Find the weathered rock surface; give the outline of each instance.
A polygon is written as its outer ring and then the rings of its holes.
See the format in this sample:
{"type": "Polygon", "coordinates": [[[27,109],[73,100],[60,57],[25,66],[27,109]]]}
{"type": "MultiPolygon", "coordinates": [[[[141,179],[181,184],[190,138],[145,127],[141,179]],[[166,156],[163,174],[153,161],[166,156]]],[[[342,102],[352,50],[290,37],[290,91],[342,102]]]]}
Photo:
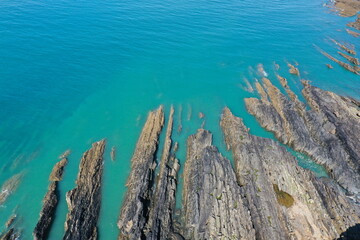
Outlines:
{"type": "Polygon", "coordinates": [[[161,159],[159,172],[155,191],[151,199],[150,210],[148,220],[145,229],[146,239],[183,239],[179,234],[175,232],[173,215],[174,215],[176,201],[177,173],[180,167],[178,160],[171,154],[172,142],[171,137],[173,125],[173,118],[174,110],[172,106],[171,108],[167,128],[164,146],[161,159]]]}
{"type": "Polygon", "coordinates": [[[128,190],[125,197],[121,210],[118,222],[118,226],[120,230],[120,234],[119,239],[141,239],[145,238],[145,232],[144,232],[150,210],[152,194],[151,191],[154,179],[154,170],[156,165],[155,158],[160,133],[164,123],[164,118],[163,107],[161,106],[156,110],[149,113],[148,117],[136,146],[135,151],[131,160],[132,165],[132,169],[128,178],[127,183],[128,190]]]}
{"type": "Polygon", "coordinates": [[[359,223],[359,208],[348,199],[330,179],[318,179],[309,171],[298,166],[296,160],[288,151],[273,140],[254,136],[250,134],[240,118],[234,116],[229,109],[225,108],[221,120],[221,126],[223,130],[228,148],[232,150],[234,158],[236,175],[246,200],[246,204],[250,210],[251,220],[256,232],[256,239],[333,239],[339,237],[342,232],[359,223]]]}
{"type": "Polygon", "coordinates": [[[51,181],[48,187],[48,190],[43,200],[43,206],[40,213],[40,217],[36,226],[33,232],[33,236],[35,240],[39,240],[46,239],[53,221],[57,205],[58,205],[58,199],[59,199],[57,186],[59,181],[61,181],[64,170],[64,168],[68,161],[65,157],[64,159],[56,163],[49,177],[49,181],[51,181]]]}
{"type": "Polygon", "coordinates": [[[255,232],[252,225],[250,216],[247,208],[244,204],[241,189],[236,180],[236,177],[229,160],[223,157],[218,151],[216,147],[212,146],[212,134],[206,130],[200,129],[197,134],[193,135],[188,138],[187,155],[184,172],[183,203],[184,235],[186,239],[255,239],[255,232]]]}
{"type": "Polygon", "coordinates": [[[101,141],[93,143],[92,148],[85,152],[82,157],[79,167],[79,171],[76,183],[77,186],[66,194],[66,199],[69,211],[66,218],[65,227],[65,234],[63,239],[74,240],[84,240],[97,239],[97,222],[100,210],[101,200],[101,188],[103,168],[103,155],[105,147],[105,140],[101,140],[101,141]]]}
{"type": "Polygon", "coordinates": [[[360,167],[359,146],[358,136],[360,136],[360,117],[359,103],[355,100],[339,96],[333,93],[324,91],[305,82],[303,93],[312,109],[308,110],[303,107],[283,94],[271,83],[269,79],[263,79],[263,88],[259,92],[262,99],[252,98],[245,99],[246,106],[250,114],[254,115],[262,126],[273,133],[283,143],[292,147],[297,151],[304,153],[311,157],[314,161],[324,166],[328,171],[331,177],[335,179],[342,187],[352,193],[360,194],[360,178],[359,171],[360,167]]]}

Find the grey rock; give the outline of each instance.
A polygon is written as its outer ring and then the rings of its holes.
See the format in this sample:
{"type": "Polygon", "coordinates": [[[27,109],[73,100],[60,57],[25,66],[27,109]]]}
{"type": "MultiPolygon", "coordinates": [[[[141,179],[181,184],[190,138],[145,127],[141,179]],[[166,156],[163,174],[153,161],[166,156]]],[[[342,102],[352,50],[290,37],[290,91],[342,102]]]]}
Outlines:
{"type": "Polygon", "coordinates": [[[145,238],[145,232],[144,232],[150,210],[151,202],[151,194],[154,178],[154,169],[156,165],[155,159],[155,155],[157,148],[160,133],[164,123],[164,118],[163,107],[161,106],[156,110],[149,113],[148,117],[136,146],[135,151],[131,160],[132,165],[132,169],[128,178],[127,183],[128,190],[125,197],[121,210],[118,225],[120,232],[119,239],[141,239],[145,238]]]}
{"type": "Polygon", "coordinates": [[[256,239],[333,239],[339,237],[346,229],[359,223],[359,207],[346,197],[344,191],[340,190],[330,179],[317,179],[313,173],[298,166],[295,158],[283,147],[273,140],[251,135],[240,118],[234,116],[229,109],[225,107],[221,121],[221,126],[224,132],[226,144],[232,150],[235,164],[235,170],[238,181],[246,198],[246,203],[250,210],[251,220],[256,231],[256,239]]]}
{"type": "Polygon", "coordinates": [[[105,147],[105,140],[101,140],[101,141],[93,143],[92,148],[85,152],[82,157],[79,167],[79,171],[76,183],[77,186],[66,194],[66,199],[69,211],[66,217],[65,228],[65,234],[63,239],[74,240],[84,240],[97,239],[97,223],[99,215],[101,202],[101,188],[103,168],[103,155],[105,147]]]}
{"type": "Polygon", "coordinates": [[[189,137],[187,145],[187,158],[184,171],[183,206],[184,225],[183,228],[185,239],[255,239],[255,232],[252,226],[251,220],[248,209],[244,205],[240,187],[237,183],[235,174],[228,159],[224,158],[212,144],[212,134],[206,130],[200,129],[196,134],[189,137]]]}
{"type": "Polygon", "coordinates": [[[286,96],[267,79],[263,79],[263,87],[258,83],[258,90],[262,99],[252,98],[245,99],[246,106],[250,114],[254,115],[261,125],[268,130],[274,133],[277,138],[283,143],[292,147],[297,151],[304,153],[311,157],[316,162],[324,166],[328,171],[331,177],[337,181],[341,186],[351,193],[356,194],[360,194],[360,182],[359,167],[360,165],[358,136],[360,135],[360,115],[359,104],[354,100],[347,98],[341,97],[333,93],[327,92],[312,86],[305,81],[303,93],[312,109],[307,110],[304,105],[299,104],[295,101],[290,99],[286,96]]]}

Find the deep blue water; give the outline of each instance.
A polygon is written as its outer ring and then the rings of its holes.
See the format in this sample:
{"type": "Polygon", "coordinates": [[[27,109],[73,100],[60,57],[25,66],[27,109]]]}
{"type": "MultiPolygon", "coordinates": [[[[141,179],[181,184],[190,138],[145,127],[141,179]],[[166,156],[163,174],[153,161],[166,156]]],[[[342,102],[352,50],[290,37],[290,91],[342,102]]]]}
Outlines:
{"type": "MultiPolygon", "coordinates": [[[[251,85],[260,77],[256,75],[256,67],[260,62],[276,85],[274,61],[280,65],[279,73],[288,79],[292,89],[298,93],[301,88],[298,77],[289,75],[286,62],[298,62],[302,78],[311,80],[314,85],[342,94],[359,98],[360,86],[358,77],[333,63],[334,70],[328,70],[324,63],[330,63],[314,46],[319,47],[334,55],[337,51],[330,38],[360,46],[358,40],[345,32],[345,25],[352,19],[339,17],[329,11],[321,0],[256,1],[244,0],[214,1],[196,0],[101,1],[1,0],[0,8],[0,184],[13,175],[20,172],[25,174],[20,187],[0,209],[1,226],[16,207],[20,218],[24,239],[29,239],[38,218],[42,199],[46,191],[48,176],[59,155],[67,149],[72,150],[64,178],[60,185],[62,196],[50,239],[61,239],[67,208],[64,197],[65,192],[73,188],[81,155],[95,141],[105,137],[108,142],[105,163],[102,210],[99,223],[100,239],[116,239],[117,233],[116,222],[123,197],[126,189],[124,185],[129,171],[130,159],[147,112],[163,103],[168,113],[171,103],[175,106],[175,127],[182,120],[183,131],[173,137],[180,143],[179,158],[183,164],[185,157],[185,142],[188,135],[194,133],[203,123],[197,116],[200,111],[206,115],[205,127],[214,133],[214,141],[224,155],[232,157],[225,149],[219,125],[219,117],[224,106],[229,106],[235,114],[243,118],[252,133],[267,137],[273,136],[260,128],[254,119],[246,112],[243,101],[244,97],[257,96],[245,90],[247,79],[251,85]],[[111,163],[109,153],[112,146],[117,147],[117,160],[111,163]]],[[[302,165],[323,175],[322,170],[301,156],[302,165]]]]}

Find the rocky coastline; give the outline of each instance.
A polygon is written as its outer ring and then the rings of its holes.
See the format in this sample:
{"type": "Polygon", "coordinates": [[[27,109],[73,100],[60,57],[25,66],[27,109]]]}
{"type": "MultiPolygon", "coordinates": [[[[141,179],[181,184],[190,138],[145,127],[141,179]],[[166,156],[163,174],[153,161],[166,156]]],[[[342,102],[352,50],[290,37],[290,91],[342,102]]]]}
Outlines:
{"type": "MultiPolygon", "coordinates": [[[[183,167],[181,198],[177,197],[180,175],[180,163],[176,155],[179,144],[173,141],[173,131],[175,110],[172,105],[166,118],[165,106],[160,106],[148,114],[131,159],[131,170],[127,180],[127,191],[122,203],[117,225],[119,229],[118,239],[170,239],[174,240],[195,239],[258,239],[262,240],[277,239],[357,239],[360,229],[360,144],[358,140],[360,133],[360,102],[313,86],[307,81],[302,81],[302,96],[305,101],[291,89],[286,78],[276,75],[281,88],[276,87],[270,79],[264,78],[255,84],[258,97],[245,98],[246,110],[254,116],[261,126],[275,135],[275,139],[265,138],[253,135],[241,119],[233,114],[229,108],[224,107],[219,123],[227,149],[232,153],[233,162],[221,154],[218,147],[213,145],[213,134],[202,126],[187,138],[185,163],[183,167]],[[327,170],[329,177],[316,177],[314,173],[299,166],[296,158],[284,145],[305,154],[327,170]]],[[[81,157],[75,188],[66,193],[68,208],[63,239],[99,239],[97,224],[100,212],[104,157],[106,140],[96,142],[81,157]]],[[[34,239],[47,239],[54,220],[59,199],[58,186],[61,182],[70,152],[66,151],[50,173],[48,190],[44,198],[39,220],[33,231],[34,239]]],[[[8,220],[5,230],[0,236],[0,240],[17,239],[22,234],[17,221],[18,217],[15,213],[8,220]]],[[[20,181],[20,175],[15,175],[3,187],[14,190],[20,181]]],[[[199,113],[199,119],[203,118],[205,114],[199,113]]]]}

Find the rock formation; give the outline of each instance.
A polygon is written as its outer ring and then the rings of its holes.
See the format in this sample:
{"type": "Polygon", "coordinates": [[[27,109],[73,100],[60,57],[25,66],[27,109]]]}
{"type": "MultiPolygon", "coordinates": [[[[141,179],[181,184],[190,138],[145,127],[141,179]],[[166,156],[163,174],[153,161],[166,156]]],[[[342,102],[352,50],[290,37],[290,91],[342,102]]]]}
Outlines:
{"type": "MultiPolygon", "coordinates": [[[[173,215],[174,215],[176,199],[175,199],[177,183],[177,173],[180,167],[179,162],[172,153],[171,155],[172,142],[171,137],[173,125],[173,118],[174,110],[172,106],[171,108],[166,133],[164,146],[161,159],[159,172],[157,177],[156,188],[152,197],[151,200],[149,215],[145,230],[146,239],[183,239],[179,234],[175,232],[173,215]]],[[[174,145],[173,152],[176,150],[174,145]]]]}
{"type": "Polygon", "coordinates": [[[155,192],[153,195],[154,183],[154,172],[156,167],[155,154],[158,147],[159,135],[162,129],[164,122],[164,116],[163,107],[161,106],[156,110],[149,113],[148,117],[136,146],[135,151],[131,160],[132,165],[132,169],[127,181],[128,190],[125,197],[121,210],[118,225],[120,232],[119,239],[163,239],[170,238],[172,217],[172,209],[175,203],[176,175],[178,167],[178,162],[170,156],[171,142],[170,136],[171,136],[173,121],[173,109],[171,109],[162,158],[161,162],[159,176],[155,192]]]}
{"type": "Polygon", "coordinates": [[[66,199],[69,211],[66,218],[65,227],[65,234],[63,239],[74,240],[93,240],[97,239],[97,222],[100,210],[101,200],[101,188],[103,168],[103,155],[105,147],[105,140],[101,140],[101,141],[93,143],[92,148],[84,153],[80,162],[79,171],[76,182],[77,186],[66,194],[66,199]]]}
{"type": "Polygon", "coordinates": [[[333,93],[325,91],[315,87],[304,81],[304,88],[303,93],[312,109],[308,110],[303,105],[286,96],[267,79],[263,78],[263,85],[259,85],[258,91],[262,99],[252,98],[245,99],[246,106],[250,114],[254,115],[262,126],[273,133],[283,143],[292,147],[297,151],[304,153],[311,157],[314,161],[324,166],[328,171],[331,177],[350,193],[360,194],[360,178],[359,171],[360,167],[359,146],[358,136],[360,136],[360,117],[359,102],[349,98],[339,96],[333,93]]]}
{"type": "Polygon", "coordinates": [[[337,63],[344,68],[349,71],[354,73],[355,74],[360,75],[360,67],[356,66],[353,66],[347,63],[341,61],[335,58],[329,54],[321,50],[320,51],[321,53],[328,58],[333,61],[337,63]]]}
{"type": "Polygon", "coordinates": [[[189,137],[187,145],[187,157],[184,172],[183,201],[183,207],[182,211],[184,220],[184,235],[186,239],[255,239],[255,232],[253,228],[248,210],[244,205],[243,198],[240,187],[236,181],[236,177],[229,160],[223,157],[218,151],[216,147],[212,146],[212,134],[206,130],[200,129],[196,134],[189,137]]]}
{"type": "Polygon", "coordinates": [[[33,232],[34,240],[38,240],[47,239],[47,235],[49,231],[54,218],[55,213],[58,203],[59,198],[58,193],[58,182],[62,180],[62,176],[64,171],[64,168],[67,163],[67,158],[63,158],[62,160],[56,163],[49,177],[49,181],[51,182],[48,187],[48,190],[43,200],[43,206],[40,213],[40,217],[36,226],[33,232]]]}
{"type": "Polygon", "coordinates": [[[353,57],[345,54],[341,52],[339,52],[337,53],[346,59],[350,62],[355,65],[359,65],[360,64],[358,58],[353,57]]]}
{"type": "Polygon", "coordinates": [[[229,109],[225,108],[221,120],[221,126],[224,132],[226,144],[233,153],[236,175],[245,197],[245,202],[250,210],[251,220],[256,232],[256,239],[333,239],[339,237],[342,232],[359,223],[359,207],[352,203],[338,187],[328,179],[318,179],[309,171],[298,166],[295,158],[283,147],[272,140],[251,135],[240,118],[234,116],[229,109]]]}

